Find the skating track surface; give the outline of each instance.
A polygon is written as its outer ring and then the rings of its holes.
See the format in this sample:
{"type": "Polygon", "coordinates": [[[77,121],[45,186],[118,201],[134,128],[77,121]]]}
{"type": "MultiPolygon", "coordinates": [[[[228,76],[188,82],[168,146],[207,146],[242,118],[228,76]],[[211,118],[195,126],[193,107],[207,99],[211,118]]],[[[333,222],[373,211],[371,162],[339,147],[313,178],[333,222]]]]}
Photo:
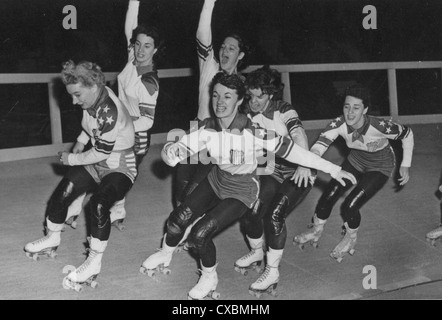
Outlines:
{"type": "MultiPolygon", "coordinates": [[[[62,242],[56,259],[43,259],[37,262],[26,257],[23,250],[25,244],[42,236],[42,224],[47,201],[62,176],[64,168],[59,165],[56,157],[0,163],[0,236],[0,300],[15,299],[74,300],[117,299],[176,300],[187,299],[187,293],[198,280],[197,262],[188,252],[176,253],[173,257],[170,276],[161,275],[153,279],[139,273],[140,264],[159,247],[165,222],[172,209],[172,169],[162,164],[160,157],[161,145],[153,145],[141,166],[139,178],[127,197],[127,210],[126,229],[122,232],[112,228],[109,244],[103,258],[102,271],[98,278],[99,287],[95,289],[88,287],[80,293],[62,288],[63,266],[70,264],[78,266],[84,261],[86,230],[84,213],[79,217],[77,230],[68,227],[62,234],[62,242]]],[[[362,209],[362,225],[359,231],[355,256],[346,256],[340,264],[330,258],[329,253],[340,240],[340,228],[342,221],[339,210],[342,199],[336,205],[326,227],[318,249],[308,246],[303,252],[292,244],[293,237],[304,230],[314,212],[314,208],[328,177],[321,173],[316,185],[306,198],[287,218],[288,237],[281,265],[277,297],[263,296],[260,300],[327,299],[442,299],[442,268],[442,241],[434,247],[425,241],[425,234],[440,223],[439,201],[436,192],[442,169],[442,135],[439,124],[425,125],[411,125],[415,133],[415,149],[410,182],[398,193],[393,179],[369,202],[362,209]],[[365,276],[373,276],[367,284],[376,284],[376,289],[364,288],[365,276]],[[376,273],[364,273],[365,266],[374,266],[376,273]]],[[[257,300],[248,293],[248,286],[259,277],[253,270],[246,277],[234,271],[233,265],[236,259],[249,251],[238,222],[214,238],[217,248],[219,284],[217,290],[225,300],[257,300]]],[[[327,159],[341,163],[342,157],[336,148],[325,154],[327,159]]],[[[317,137],[318,131],[308,131],[311,142],[317,137]]]]}

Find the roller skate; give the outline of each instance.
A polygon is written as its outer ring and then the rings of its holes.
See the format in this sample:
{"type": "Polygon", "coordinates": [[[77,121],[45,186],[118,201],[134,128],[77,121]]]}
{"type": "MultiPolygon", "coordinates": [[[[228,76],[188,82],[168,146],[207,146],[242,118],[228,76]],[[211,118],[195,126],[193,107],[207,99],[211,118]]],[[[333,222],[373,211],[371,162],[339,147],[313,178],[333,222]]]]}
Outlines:
{"type": "Polygon", "coordinates": [[[264,271],[261,275],[255,282],[250,285],[249,289],[249,293],[253,296],[260,298],[265,292],[275,297],[278,295],[276,290],[279,280],[279,264],[282,257],[283,250],[274,250],[270,248],[267,254],[267,264],[264,271]]]}
{"type": "Polygon", "coordinates": [[[163,239],[162,248],[158,249],[157,248],[157,252],[149,256],[142,264],[140,268],[140,273],[145,274],[153,278],[156,272],[159,272],[166,275],[170,275],[171,271],[168,267],[172,259],[172,256],[176,248],[177,247],[171,247],[166,244],[166,234],[163,239]]]}
{"type": "Polygon", "coordinates": [[[345,235],[341,241],[334,249],[330,254],[331,257],[337,260],[338,263],[340,263],[345,255],[346,254],[354,255],[355,250],[354,247],[356,243],[357,239],[357,234],[358,228],[354,229],[349,228],[347,223],[345,223],[346,230],[346,234],[345,235]]]}
{"type": "Polygon", "coordinates": [[[311,226],[308,230],[304,232],[299,235],[295,236],[293,240],[293,244],[298,246],[303,251],[306,243],[310,243],[314,248],[318,248],[319,244],[318,243],[323,231],[324,227],[325,224],[327,220],[324,220],[317,218],[316,213],[313,218],[313,225],[309,225],[308,227],[311,226]]]}
{"type": "MultiPolygon", "coordinates": [[[[75,199],[71,204],[68,209],[68,211],[65,223],[66,226],[70,226],[71,228],[76,229],[77,227],[77,221],[76,221],[79,215],[80,215],[83,208],[83,202],[86,196],[86,194],[84,193],[75,199]]],[[[64,227],[63,230],[64,232],[64,227]]]]}
{"type": "Polygon", "coordinates": [[[261,268],[261,263],[264,257],[264,253],[263,248],[264,238],[262,237],[258,239],[252,239],[247,236],[251,249],[251,251],[239,259],[234,263],[234,267],[235,271],[240,273],[246,276],[248,273],[248,269],[254,269],[257,273],[261,273],[262,269],[261,268]]]}
{"type": "Polygon", "coordinates": [[[45,256],[51,258],[56,258],[57,254],[55,252],[60,244],[61,240],[61,232],[63,228],[64,224],[55,224],[46,219],[47,223],[47,232],[45,236],[35,241],[28,243],[24,248],[27,257],[35,261],[39,260],[41,256],[45,256]]]}
{"type": "Polygon", "coordinates": [[[436,246],[436,241],[438,240],[442,240],[442,223],[439,227],[427,233],[426,238],[427,242],[430,242],[432,246],[436,246]]]}
{"type": "Polygon", "coordinates": [[[188,296],[188,300],[203,300],[206,298],[210,298],[214,300],[218,300],[221,294],[215,291],[218,283],[218,278],[216,270],[217,264],[215,266],[208,268],[204,267],[201,263],[202,270],[201,268],[201,275],[197,284],[189,291],[188,296]]]}
{"type": "Polygon", "coordinates": [[[98,285],[96,279],[99,274],[101,270],[101,262],[103,253],[107,245],[107,241],[101,241],[95,238],[90,238],[90,247],[88,256],[84,263],[76,269],[72,266],[65,266],[63,270],[64,273],[69,273],[63,280],[62,284],[64,289],[68,290],[71,289],[77,292],[81,292],[83,290],[83,286],[87,285],[95,289],[98,285]]]}
{"type": "Polygon", "coordinates": [[[111,209],[111,213],[110,215],[112,226],[116,227],[119,231],[123,231],[125,229],[125,225],[123,223],[126,216],[125,203],[125,197],[121,200],[116,202],[115,203],[111,209]]]}

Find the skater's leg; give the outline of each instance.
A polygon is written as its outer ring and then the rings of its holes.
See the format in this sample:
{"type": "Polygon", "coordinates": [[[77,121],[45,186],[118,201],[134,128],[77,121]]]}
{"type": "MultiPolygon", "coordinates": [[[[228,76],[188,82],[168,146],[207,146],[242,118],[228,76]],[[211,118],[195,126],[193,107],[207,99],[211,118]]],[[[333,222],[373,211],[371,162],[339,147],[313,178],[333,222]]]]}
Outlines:
{"type": "Polygon", "coordinates": [[[389,177],[379,172],[367,172],[361,176],[360,180],[356,186],[346,198],[343,203],[341,209],[342,214],[344,221],[348,223],[348,225],[351,229],[355,229],[359,227],[361,219],[360,208],[380,190],[385,184],[388,181],[389,177]]]}
{"type": "Polygon", "coordinates": [[[105,176],[95,192],[93,193],[89,202],[91,215],[91,233],[92,237],[106,242],[109,238],[111,225],[110,222],[110,209],[114,204],[115,202],[123,199],[132,186],[132,181],[124,173],[114,172],[105,176]]]}
{"type": "MultiPolygon", "coordinates": [[[[338,200],[345,192],[347,190],[352,187],[351,183],[347,181],[346,186],[342,186],[339,182],[333,179],[328,183],[324,192],[320,198],[316,207],[315,212],[318,218],[322,220],[327,220],[329,217],[334,206],[338,200]]],[[[357,180],[361,173],[354,168],[346,159],[342,165],[342,169],[348,172],[353,174],[357,180]]]]}
{"type": "Polygon", "coordinates": [[[275,250],[284,249],[287,235],[285,220],[288,215],[305,197],[311,189],[311,183],[306,187],[303,186],[299,187],[290,180],[286,180],[281,186],[277,194],[273,200],[270,209],[264,218],[266,229],[267,242],[268,246],[275,250]]]}
{"type": "Polygon", "coordinates": [[[246,211],[248,209],[246,205],[237,199],[229,198],[220,201],[214,208],[206,213],[204,217],[197,222],[193,228],[188,238],[188,246],[194,249],[201,259],[203,265],[207,267],[213,267],[216,262],[216,249],[212,239],[215,235],[240,218],[246,211]]]}

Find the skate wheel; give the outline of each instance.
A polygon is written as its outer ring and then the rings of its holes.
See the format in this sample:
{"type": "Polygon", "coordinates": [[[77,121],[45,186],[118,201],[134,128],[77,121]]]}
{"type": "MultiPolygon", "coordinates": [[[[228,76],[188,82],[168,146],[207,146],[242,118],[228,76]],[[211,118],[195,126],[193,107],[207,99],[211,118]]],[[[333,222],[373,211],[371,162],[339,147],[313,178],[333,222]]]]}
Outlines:
{"type": "Polygon", "coordinates": [[[301,251],[304,251],[305,246],[303,244],[299,244],[298,247],[301,251]]]}
{"type": "Polygon", "coordinates": [[[53,252],[50,252],[49,257],[53,259],[55,259],[57,257],[57,253],[55,251],[51,251],[53,252]]]}
{"type": "Polygon", "coordinates": [[[214,291],[213,293],[212,291],[211,297],[212,299],[217,300],[220,298],[220,293],[214,291]]]}
{"type": "Polygon", "coordinates": [[[71,225],[71,228],[76,229],[77,227],[77,222],[75,221],[73,221],[71,225]]]}
{"type": "Polygon", "coordinates": [[[83,291],[83,287],[80,285],[76,284],[74,287],[74,290],[78,293],[82,292],[83,291]]]}
{"type": "Polygon", "coordinates": [[[278,297],[276,296],[278,295],[276,290],[272,289],[269,291],[269,294],[274,297],[278,297]]]}
{"type": "Polygon", "coordinates": [[[353,256],[355,252],[355,249],[351,249],[349,252],[350,255],[353,256]]]}
{"type": "Polygon", "coordinates": [[[161,270],[162,274],[167,275],[171,274],[171,270],[169,268],[165,268],[161,270]]]}
{"type": "Polygon", "coordinates": [[[146,270],[148,271],[144,274],[147,274],[147,276],[152,277],[155,275],[155,270],[146,270]]]}
{"type": "Polygon", "coordinates": [[[90,286],[91,288],[96,289],[98,286],[98,282],[94,281],[93,280],[90,284],[90,286]]]}
{"type": "Polygon", "coordinates": [[[240,273],[240,268],[235,266],[234,269],[236,272],[240,273]]]}
{"type": "Polygon", "coordinates": [[[140,273],[142,274],[146,274],[146,267],[145,269],[142,265],[139,270],[140,273]]]}
{"type": "Polygon", "coordinates": [[[262,293],[258,292],[256,292],[252,290],[249,289],[249,294],[253,296],[254,296],[259,299],[262,295],[262,293]]]}
{"type": "Polygon", "coordinates": [[[32,258],[32,257],[30,253],[29,252],[25,252],[26,257],[30,258],[31,260],[32,258]]]}
{"type": "Polygon", "coordinates": [[[39,261],[40,259],[38,254],[34,254],[33,256],[32,254],[32,259],[35,261],[39,261]]]}
{"type": "Polygon", "coordinates": [[[241,269],[240,272],[242,275],[247,276],[248,275],[248,271],[245,269],[241,269]]]}

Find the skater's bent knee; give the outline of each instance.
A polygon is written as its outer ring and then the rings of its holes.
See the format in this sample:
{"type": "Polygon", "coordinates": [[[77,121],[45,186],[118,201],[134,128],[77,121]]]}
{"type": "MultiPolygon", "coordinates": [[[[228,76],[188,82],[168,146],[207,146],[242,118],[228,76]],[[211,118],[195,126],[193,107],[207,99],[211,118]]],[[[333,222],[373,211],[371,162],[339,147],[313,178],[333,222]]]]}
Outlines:
{"type": "Polygon", "coordinates": [[[205,223],[193,228],[188,238],[188,246],[199,250],[204,247],[206,243],[211,239],[218,229],[218,224],[217,220],[213,219],[208,219],[205,223]]]}

